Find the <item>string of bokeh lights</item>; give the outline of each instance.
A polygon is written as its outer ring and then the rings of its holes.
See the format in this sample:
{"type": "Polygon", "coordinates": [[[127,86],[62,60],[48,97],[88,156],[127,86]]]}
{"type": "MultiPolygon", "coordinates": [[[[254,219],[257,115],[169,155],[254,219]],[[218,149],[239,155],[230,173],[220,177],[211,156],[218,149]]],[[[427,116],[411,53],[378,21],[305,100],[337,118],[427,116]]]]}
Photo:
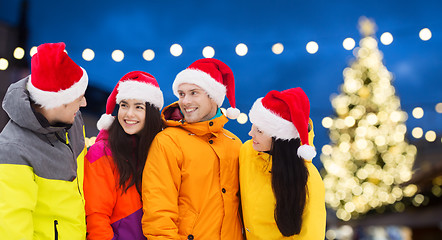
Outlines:
{"type": "MultiPolygon", "coordinates": [[[[347,38],[343,40],[342,45],[345,50],[356,50],[352,53],[356,56],[357,48],[355,48],[356,44],[355,40],[352,38],[347,38]]],[[[394,39],[393,35],[389,32],[384,32],[380,37],[380,42],[385,45],[389,45],[393,43],[394,39]]],[[[309,41],[305,47],[308,54],[315,54],[319,51],[319,47],[318,43],[314,41],[309,41]]],[[[171,55],[177,57],[183,54],[183,48],[180,44],[174,43],[169,50],[171,55]]],[[[427,41],[432,38],[432,34],[431,30],[427,28],[424,28],[419,31],[419,38],[423,41],[427,41]]],[[[247,45],[243,43],[239,43],[235,48],[235,53],[239,56],[243,56],[247,55],[248,51],[247,45]]],[[[82,53],[82,58],[86,61],[92,61],[95,57],[95,52],[89,48],[85,48],[82,53]]],[[[111,54],[111,58],[116,62],[120,62],[124,60],[125,55],[122,50],[116,49],[111,54]]],[[[213,58],[215,55],[215,49],[209,45],[203,48],[202,53],[203,57],[208,58],[213,58]]],[[[147,61],[153,61],[155,58],[155,51],[151,49],[146,49],[142,55],[143,59],[147,61]]],[[[23,59],[26,53],[22,47],[16,47],[13,53],[14,58],[18,60],[23,59]]],[[[274,54],[279,55],[284,52],[284,45],[281,43],[274,43],[271,50],[274,54]]],[[[424,134],[423,129],[419,127],[415,127],[411,132],[413,137],[417,139],[421,138],[424,134]]],[[[430,142],[434,142],[436,139],[436,132],[430,130],[425,133],[425,139],[430,142]]],[[[419,119],[423,117],[423,109],[420,107],[415,107],[412,113],[413,117],[419,119]]],[[[7,70],[10,62],[5,58],[0,58],[0,70],[7,70]]],[[[245,124],[248,120],[247,114],[241,113],[237,119],[238,123],[245,124]]],[[[442,103],[438,103],[435,107],[436,113],[442,113],[442,103]]],[[[328,124],[330,121],[329,117],[325,117],[322,122],[323,127],[327,128],[328,124]]],[[[36,53],[37,47],[35,46],[30,49],[29,53],[31,57],[36,53]]]]}
{"type": "MultiPolygon", "coordinates": [[[[319,47],[318,43],[314,41],[310,41],[305,45],[306,51],[310,54],[315,54],[319,51],[319,47]]],[[[179,44],[176,43],[170,46],[170,54],[176,57],[180,56],[183,52],[183,47],[179,44]]],[[[427,41],[431,39],[433,33],[427,28],[422,28],[419,33],[419,38],[423,41],[427,41]]],[[[381,43],[385,45],[389,45],[394,41],[393,35],[389,32],[384,32],[380,38],[381,43]]],[[[243,56],[247,55],[248,51],[247,45],[243,43],[239,43],[235,48],[235,51],[238,56],[243,56]]],[[[82,58],[86,61],[92,61],[95,57],[95,52],[89,48],[85,48],[82,53],[82,58]]],[[[120,62],[124,60],[125,55],[122,50],[116,49],[111,54],[112,59],[116,62],[120,62]]],[[[354,50],[356,43],[353,38],[345,38],[342,44],[344,49],[349,50],[354,50]]],[[[215,55],[215,49],[210,46],[203,47],[202,54],[204,58],[213,58],[215,55]]],[[[148,49],[143,52],[142,57],[147,61],[153,61],[155,57],[155,51],[151,49],[148,49]]],[[[16,47],[13,53],[14,58],[19,60],[24,58],[25,54],[25,50],[21,47],[16,47]]],[[[275,43],[271,49],[274,54],[278,55],[283,53],[284,49],[284,45],[281,43],[275,43]]],[[[0,58],[0,70],[6,70],[9,65],[9,61],[5,58],[0,58]]],[[[31,57],[35,54],[37,50],[36,45],[30,49],[29,53],[31,57]]]]}

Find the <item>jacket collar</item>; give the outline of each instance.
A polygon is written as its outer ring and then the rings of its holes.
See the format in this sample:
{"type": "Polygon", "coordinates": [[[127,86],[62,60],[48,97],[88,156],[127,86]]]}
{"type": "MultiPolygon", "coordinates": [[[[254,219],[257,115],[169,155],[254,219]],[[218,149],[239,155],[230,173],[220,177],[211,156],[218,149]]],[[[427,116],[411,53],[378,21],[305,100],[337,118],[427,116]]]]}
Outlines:
{"type": "Polygon", "coordinates": [[[224,126],[229,120],[223,115],[214,119],[209,120],[201,122],[193,123],[185,123],[183,116],[180,111],[179,106],[177,101],[164,108],[161,115],[162,119],[167,127],[180,127],[196,135],[200,136],[211,133],[211,134],[216,136],[223,130],[224,126]]]}

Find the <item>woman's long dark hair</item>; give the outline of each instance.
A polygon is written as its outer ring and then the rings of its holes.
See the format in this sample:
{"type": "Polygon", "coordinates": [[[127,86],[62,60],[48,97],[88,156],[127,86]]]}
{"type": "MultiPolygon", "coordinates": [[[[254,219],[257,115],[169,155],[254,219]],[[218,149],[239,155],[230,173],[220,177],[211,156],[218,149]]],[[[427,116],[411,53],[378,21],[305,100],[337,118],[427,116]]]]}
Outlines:
{"type": "Polygon", "coordinates": [[[297,150],[300,145],[300,139],[283,140],[273,138],[271,154],[272,156],[272,184],[274,195],[276,199],[276,204],[274,212],[276,223],[282,235],[288,237],[300,233],[302,222],[302,216],[306,202],[308,171],[304,163],[304,159],[298,157],[297,150]]]}
{"type": "Polygon", "coordinates": [[[141,187],[142,173],[150,146],[156,134],[162,130],[163,126],[159,109],[146,102],[146,106],[145,123],[143,128],[138,135],[130,135],[125,132],[117,119],[114,120],[108,131],[109,135],[108,141],[112,154],[113,159],[119,172],[119,186],[125,193],[131,186],[135,185],[139,193],[141,194],[141,187]]]}

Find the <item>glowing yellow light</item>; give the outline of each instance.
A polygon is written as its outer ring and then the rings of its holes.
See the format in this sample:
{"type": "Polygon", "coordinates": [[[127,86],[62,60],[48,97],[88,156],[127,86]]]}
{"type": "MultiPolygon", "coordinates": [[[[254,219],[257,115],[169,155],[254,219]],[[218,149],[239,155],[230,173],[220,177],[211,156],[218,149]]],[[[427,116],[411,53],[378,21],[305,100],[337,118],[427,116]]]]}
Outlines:
{"type": "Polygon", "coordinates": [[[387,32],[386,32],[382,34],[380,38],[381,42],[385,45],[390,45],[393,41],[393,37],[391,33],[387,32]]]}
{"type": "Polygon", "coordinates": [[[350,213],[354,211],[355,211],[355,207],[354,203],[350,202],[347,202],[344,207],[346,211],[350,213]]]}
{"type": "Polygon", "coordinates": [[[355,47],[352,52],[352,53],[356,58],[359,54],[359,50],[362,48],[358,47],[355,47]]]}
{"type": "MultiPolygon", "coordinates": [[[[373,49],[377,48],[377,43],[376,39],[375,39],[372,37],[367,37],[365,38],[364,38],[360,41],[360,45],[364,47],[369,49],[373,49]]],[[[368,55],[368,50],[367,53],[368,55]]]]}
{"type": "Polygon", "coordinates": [[[352,127],[355,123],[355,119],[353,117],[349,116],[347,116],[344,121],[345,121],[346,126],[348,127],[352,127]]]}
{"type": "Polygon", "coordinates": [[[9,61],[5,58],[0,58],[0,70],[4,71],[4,70],[8,69],[9,63],[9,61]]]}
{"type": "Polygon", "coordinates": [[[357,195],[361,195],[363,190],[362,189],[360,186],[356,186],[352,188],[352,193],[357,196],[357,195]]]}
{"type": "Polygon", "coordinates": [[[346,38],[343,42],[343,45],[344,49],[348,50],[352,50],[355,46],[355,42],[354,39],[350,38],[346,38]]]}
{"type": "Polygon", "coordinates": [[[282,53],[284,49],[284,47],[281,43],[277,43],[272,46],[272,51],[273,53],[278,55],[282,53]]]}
{"type": "Polygon", "coordinates": [[[360,127],[356,128],[355,132],[357,136],[364,137],[367,133],[367,128],[365,127],[360,127]]]}
{"type": "Polygon", "coordinates": [[[442,103],[437,103],[439,104],[436,104],[435,108],[436,112],[441,113],[442,113],[442,103]]]}
{"type": "Polygon", "coordinates": [[[372,125],[376,124],[378,120],[376,114],[372,113],[368,113],[366,119],[367,117],[367,122],[371,125],[372,125]]]}
{"type": "Polygon", "coordinates": [[[363,139],[359,139],[356,141],[356,145],[358,149],[362,150],[366,149],[368,144],[367,140],[363,139]]]}
{"type": "Polygon", "coordinates": [[[390,119],[394,122],[397,122],[401,120],[402,116],[402,114],[401,113],[397,111],[393,111],[390,115],[390,119]]]}
{"type": "Polygon", "coordinates": [[[429,142],[434,142],[436,139],[436,133],[434,131],[430,130],[429,132],[428,130],[425,134],[425,139],[429,142]]]}
{"type": "Polygon", "coordinates": [[[239,56],[245,56],[248,52],[248,48],[246,44],[242,43],[241,43],[237,45],[235,49],[236,54],[239,56]]]}
{"type": "Polygon", "coordinates": [[[394,187],[392,191],[392,194],[398,199],[402,197],[402,190],[400,188],[396,187],[394,187]]]}
{"type": "Polygon", "coordinates": [[[333,125],[333,121],[332,118],[328,117],[325,117],[324,119],[323,117],[322,124],[324,128],[329,128],[333,125]]]}
{"type": "Polygon", "coordinates": [[[380,191],[382,192],[378,192],[378,197],[380,201],[385,202],[388,200],[388,193],[384,191],[380,191]]]}
{"type": "Polygon", "coordinates": [[[313,41],[311,41],[307,43],[306,48],[307,52],[311,54],[315,54],[318,51],[319,47],[317,43],[313,41]]]}
{"type": "Polygon", "coordinates": [[[213,58],[215,54],[215,52],[214,48],[210,46],[205,46],[202,52],[202,53],[205,58],[213,58]]]}
{"type": "Polygon", "coordinates": [[[359,119],[363,114],[361,110],[362,109],[356,108],[355,108],[351,110],[349,114],[355,118],[355,119],[359,119]]]}
{"type": "Polygon", "coordinates": [[[423,136],[423,132],[422,128],[418,127],[415,127],[412,131],[412,136],[417,139],[421,138],[423,136]]]}
{"type": "Polygon", "coordinates": [[[36,52],[37,54],[37,48],[38,47],[34,46],[30,49],[30,54],[31,58],[36,52]]]}
{"type": "Polygon", "coordinates": [[[349,142],[351,139],[350,135],[346,133],[342,134],[341,135],[340,140],[343,142],[349,142]]]}
{"type": "Polygon", "coordinates": [[[411,184],[407,186],[406,186],[404,190],[403,189],[404,196],[408,197],[412,196],[416,193],[418,189],[416,185],[412,184],[411,184]]]}
{"type": "Polygon", "coordinates": [[[86,147],[90,147],[91,146],[95,143],[96,138],[95,136],[90,138],[85,138],[85,143],[86,147]]]}
{"type": "Polygon", "coordinates": [[[417,203],[420,204],[424,201],[425,197],[421,194],[417,194],[414,198],[413,200],[417,203]]]}
{"type": "Polygon", "coordinates": [[[332,240],[336,239],[337,235],[335,230],[331,229],[330,229],[326,231],[326,237],[328,240],[332,240]]]}
{"type": "Polygon", "coordinates": [[[90,61],[94,59],[95,55],[94,51],[88,48],[84,50],[82,54],[83,59],[87,61],[90,61]]]}
{"type": "Polygon", "coordinates": [[[9,64],[8,60],[4,58],[0,58],[0,70],[5,70],[7,69],[9,64]]]}
{"type": "Polygon", "coordinates": [[[340,143],[339,147],[340,151],[346,153],[344,152],[348,152],[350,148],[350,144],[347,142],[344,142],[340,143]]]}
{"type": "Polygon", "coordinates": [[[434,178],[432,182],[434,185],[442,186],[442,176],[441,176],[434,178]]]}
{"type": "Polygon", "coordinates": [[[399,212],[403,212],[405,210],[405,206],[402,202],[398,202],[395,204],[394,205],[395,210],[399,212]]]}
{"type": "Polygon", "coordinates": [[[347,221],[350,220],[351,216],[348,212],[343,209],[339,209],[336,213],[337,217],[343,220],[343,221],[347,221]]]}
{"type": "Polygon", "coordinates": [[[441,187],[437,186],[433,186],[432,188],[432,192],[435,196],[440,197],[442,195],[442,191],[441,187]]]}
{"type": "Polygon", "coordinates": [[[170,49],[170,53],[174,56],[177,57],[181,55],[183,51],[183,49],[181,45],[174,43],[176,44],[171,45],[170,49]]]}
{"type": "Polygon", "coordinates": [[[404,171],[400,172],[400,179],[404,182],[409,181],[411,178],[411,172],[407,171],[404,171]]]}
{"type": "Polygon", "coordinates": [[[405,124],[400,124],[396,126],[396,129],[399,133],[404,134],[405,134],[407,130],[407,126],[406,128],[405,124]]]}
{"type": "Polygon", "coordinates": [[[380,135],[375,137],[375,142],[377,146],[382,146],[386,144],[386,140],[384,136],[380,135]]]}
{"type": "Polygon", "coordinates": [[[414,118],[419,119],[423,117],[424,113],[423,109],[421,107],[417,107],[413,109],[412,114],[414,118]]]}
{"type": "Polygon", "coordinates": [[[379,121],[384,122],[388,119],[388,113],[384,111],[381,111],[377,114],[379,121]]]}
{"type": "Polygon", "coordinates": [[[124,58],[124,53],[120,50],[115,50],[111,53],[113,54],[111,55],[113,60],[116,62],[121,62],[124,58]]]}
{"type": "Polygon", "coordinates": [[[155,53],[152,49],[148,49],[144,51],[143,54],[143,58],[147,61],[152,61],[155,57],[155,53]]]}
{"type": "Polygon", "coordinates": [[[359,169],[356,174],[356,175],[359,179],[363,179],[362,180],[367,178],[368,176],[368,174],[366,170],[364,169],[359,169]]]}
{"type": "Polygon", "coordinates": [[[345,126],[345,121],[342,119],[336,119],[334,122],[335,127],[339,129],[343,129],[345,126]]]}
{"type": "Polygon", "coordinates": [[[343,225],[339,228],[339,232],[343,235],[341,236],[352,236],[353,234],[353,228],[351,226],[347,225],[343,225]]]}
{"type": "Polygon", "coordinates": [[[25,50],[23,48],[19,47],[18,47],[14,50],[13,55],[16,59],[21,59],[23,58],[25,54],[25,50]]]}
{"type": "Polygon", "coordinates": [[[404,141],[404,134],[399,133],[395,133],[393,136],[393,138],[396,142],[400,142],[404,141]]]}
{"type": "Polygon", "coordinates": [[[241,124],[245,124],[248,120],[248,118],[247,114],[243,113],[240,113],[237,119],[237,122],[241,124]]]}
{"type": "Polygon", "coordinates": [[[431,39],[432,35],[431,31],[427,28],[423,28],[419,33],[419,37],[422,39],[420,40],[427,41],[430,39],[431,39]]]}
{"type": "Polygon", "coordinates": [[[333,151],[333,148],[329,145],[327,144],[323,146],[322,149],[322,153],[327,155],[331,155],[333,151]]]}

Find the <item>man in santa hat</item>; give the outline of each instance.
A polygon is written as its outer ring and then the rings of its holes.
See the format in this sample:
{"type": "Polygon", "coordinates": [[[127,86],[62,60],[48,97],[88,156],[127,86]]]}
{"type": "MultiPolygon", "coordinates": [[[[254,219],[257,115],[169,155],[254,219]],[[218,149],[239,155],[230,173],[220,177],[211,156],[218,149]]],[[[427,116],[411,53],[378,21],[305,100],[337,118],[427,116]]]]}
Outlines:
{"type": "Polygon", "coordinates": [[[47,43],[39,46],[31,61],[31,74],[27,77],[10,86],[3,102],[3,108],[11,119],[0,134],[0,239],[79,239],[86,239],[85,213],[82,192],[82,167],[84,163],[85,147],[83,120],[78,108],[86,106],[86,100],[84,94],[88,84],[88,77],[85,70],[72,61],[66,53],[64,43],[47,43]]]}
{"type": "Polygon", "coordinates": [[[236,240],[242,239],[241,226],[238,210],[239,203],[238,160],[241,143],[240,139],[223,127],[229,121],[220,109],[226,95],[232,108],[227,109],[226,114],[228,118],[236,118],[240,111],[235,108],[234,79],[231,69],[224,63],[215,59],[200,59],[178,74],[173,84],[173,91],[179,100],[163,109],[162,116],[167,127],[157,135],[151,145],[143,173],[142,188],[142,195],[144,215],[142,221],[144,235],[150,240],[165,239],[204,239],[219,240],[223,239],[236,240]]]}

